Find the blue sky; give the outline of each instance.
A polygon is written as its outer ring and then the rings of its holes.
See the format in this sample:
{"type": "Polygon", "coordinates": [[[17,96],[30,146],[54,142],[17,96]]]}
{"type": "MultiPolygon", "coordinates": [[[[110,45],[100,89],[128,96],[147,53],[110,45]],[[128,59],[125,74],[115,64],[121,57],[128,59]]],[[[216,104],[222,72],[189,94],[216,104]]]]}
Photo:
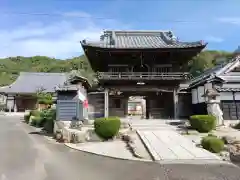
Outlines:
{"type": "Polygon", "coordinates": [[[172,30],[179,39],[185,41],[190,41],[203,40],[209,43],[207,49],[233,51],[240,43],[240,0],[139,0],[40,0],[0,0],[0,57],[16,56],[18,55],[25,56],[42,55],[59,58],[69,58],[83,54],[79,41],[85,39],[97,40],[104,29],[131,30],[172,30]]]}

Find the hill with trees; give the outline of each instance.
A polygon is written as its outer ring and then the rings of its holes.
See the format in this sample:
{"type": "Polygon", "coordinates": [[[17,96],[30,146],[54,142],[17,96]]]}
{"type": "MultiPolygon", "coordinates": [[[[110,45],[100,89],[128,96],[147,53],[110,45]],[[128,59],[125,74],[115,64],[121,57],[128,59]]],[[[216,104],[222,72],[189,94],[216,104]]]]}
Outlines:
{"type": "MultiPolygon", "coordinates": [[[[79,70],[83,76],[89,78],[92,74],[92,70],[88,61],[86,57],[83,55],[81,56],[72,58],[72,59],[61,60],[43,56],[23,57],[20,56],[16,57],[11,57],[3,59],[0,59],[0,86],[8,85],[15,81],[18,76],[20,72],[69,72],[72,70],[79,70]]],[[[227,61],[231,58],[233,54],[228,52],[218,51],[202,51],[199,55],[195,57],[189,62],[188,67],[190,72],[195,76],[201,73],[205,70],[214,66],[217,64],[219,59],[222,61],[227,61]]]]}

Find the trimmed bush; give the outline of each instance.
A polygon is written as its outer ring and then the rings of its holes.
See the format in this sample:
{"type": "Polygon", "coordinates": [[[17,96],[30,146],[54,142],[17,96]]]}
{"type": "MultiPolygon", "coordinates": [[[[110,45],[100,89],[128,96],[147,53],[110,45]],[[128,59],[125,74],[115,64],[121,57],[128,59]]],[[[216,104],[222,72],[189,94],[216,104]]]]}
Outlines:
{"type": "Polygon", "coordinates": [[[209,132],[214,129],[215,129],[216,125],[216,118],[214,116],[208,115],[193,115],[192,117],[191,115],[189,121],[192,128],[200,132],[205,132],[205,133],[209,132]]]}
{"type": "Polygon", "coordinates": [[[44,117],[44,131],[45,129],[48,133],[52,133],[53,132],[54,124],[54,120],[56,120],[56,109],[48,109],[47,111],[46,109],[42,116],[44,117]]]}
{"type": "Polygon", "coordinates": [[[201,144],[203,148],[213,153],[217,153],[221,152],[224,148],[224,144],[223,140],[213,136],[208,136],[204,137],[201,141],[201,144]]]}
{"type": "Polygon", "coordinates": [[[30,116],[40,116],[41,111],[37,110],[31,110],[30,112],[30,116]]]}
{"type": "Polygon", "coordinates": [[[41,120],[40,116],[31,116],[31,125],[36,127],[40,127],[40,124],[41,120]]]}
{"type": "Polygon", "coordinates": [[[119,131],[121,124],[121,122],[119,118],[117,117],[109,117],[107,118],[97,118],[94,122],[94,126],[96,134],[100,137],[105,140],[111,139],[115,136],[116,136],[119,131]]]}
{"type": "Polygon", "coordinates": [[[240,129],[240,123],[237,123],[237,124],[233,126],[233,128],[238,129],[240,129]]]}
{"type": "Polygon", "coordinates": [[[24,121],[27,123],[29,123],[30,117],[30,113],[26,114],[24,116],[24,121]]]}

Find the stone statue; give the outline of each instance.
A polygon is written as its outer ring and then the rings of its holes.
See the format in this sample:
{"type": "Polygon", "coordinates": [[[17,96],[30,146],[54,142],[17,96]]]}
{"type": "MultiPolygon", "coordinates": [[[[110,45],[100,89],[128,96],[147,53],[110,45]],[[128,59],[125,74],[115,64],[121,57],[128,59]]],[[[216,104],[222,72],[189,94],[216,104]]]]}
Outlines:
{"type": "Polygon", "coordinates": [[[219,126],[224,125],[223,114],[223,113],[220,107],[220,100],[217,100],[216,97],[220,95],[216,90],[212,89],[208,89],[203,96],[203,97],[207,97],[207,102],[206,100],[207,106],[207,111],[209,115],[212,115],[216,117],[217,122],[217,126],[219,126]]]}

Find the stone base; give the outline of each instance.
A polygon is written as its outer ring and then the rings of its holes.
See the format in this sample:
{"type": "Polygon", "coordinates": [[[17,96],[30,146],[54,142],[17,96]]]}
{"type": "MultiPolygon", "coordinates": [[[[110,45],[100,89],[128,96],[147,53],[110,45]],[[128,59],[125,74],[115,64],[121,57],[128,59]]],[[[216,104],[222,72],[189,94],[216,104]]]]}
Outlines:
{"type": "Polygon", "coordinates": [[[231,145],[229,148],[230,159],[232,162],[236,162],[240,163],[240,144],[234,144],[236,145],[231,145]]]}
{"type": "MultiPolygon", "coordinates": [[[[70,142],[74,141],[75,143],[90,142],[99,142],[103,140],[99,137],[97,135],[94,130],[94,126],[93,125],[94,121],[89,121],[88,119],[88,123],[84,124],[86,123],[82,124],[79,128],[71,128],[71,125],[72,121],[55,121],[54,126],[54,134],[56,134],[56,132],[60,131],[62,132],[63,140],[67,140],[65,141],[70,142]]],[[[127,123],[122,123],[121,127],[120,134],[129,130],[129,127],[127,123]]],[[[118,136],[117,137],[118,139],[118,136]]]]}

